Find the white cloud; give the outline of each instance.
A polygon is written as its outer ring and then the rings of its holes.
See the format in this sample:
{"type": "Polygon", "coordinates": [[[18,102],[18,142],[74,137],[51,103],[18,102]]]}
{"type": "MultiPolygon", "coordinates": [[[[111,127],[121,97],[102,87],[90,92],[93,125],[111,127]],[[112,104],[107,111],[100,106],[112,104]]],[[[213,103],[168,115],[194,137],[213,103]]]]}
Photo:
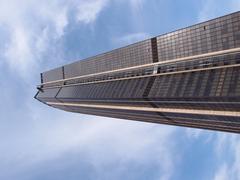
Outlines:
{"type": "MultiPolygon", "coordinates": [[[[37,68],[42,61],[47,61],[43,58],[45,54],[49,54],[55,52],[61,52],[61,50],[56,50],[58,41],[64,34],[64,32],[69,23],[69,13],[75,11],[76,19],[79,23],[90,23],[94,22],[96,18],[107,2],[106,0],[86,1],[77,1],[73,0],[68,2],[58,1],[40,1],[38,2],[30,0],[30,1],[25,0],[21,1],[13,0],[7,1],[0,1],[0,28],[6,28],[8,32],[7,37],[10,40],[0,45],[0,49],[3,54],[5,64],[9,66],[11,70],[26,78],[29,74],[37,68]]],[[[57,58],[60,54],[51,54],[57,58]]]]}
{"type": "MultiPolygon", "coordinates": [[[[22,90],[16,92],[12,87],[10,93],[8,91],[4,93],[4,107],[6,106],[10,109],[14,109],[13,115],[2,115],[8,120],[0,119],[0,137],[4,137],[0,145],[0,179],[28,179],[24,178],[26,174],[34,177],[29,179],[36,179],[40,176],[39,172],[46,170],[46,166],[50,165],[52,170],[58,167],[58,160],[62,158],[67,158],[72,155],[76,156],[77,166],[87,166],[88,163],[92,165],[94,170],[103,173],[107,173],[119,179],[122,173],[128,173],[129,164],[133,164],[137,166],[142,166],[146,169],[153,164],[159,177],[165,180],[170,179],[173,174],[176,165],[178,161],[176,160],[180,153],[175,153],[175,142],[170,140],[173,136],[175,131],[174,127],[129,121],[105,118],[103,117],[87,116],[80,114],[74,114],[56,110],[41,104],[32,99],[32,95],[34,90],[29,88],[26,92],[28,98],[26,101],[16,102],[18,95],[25,96],[22,90]],[[109,167],[116,163],[116,167],[112,167],[115,172],[109,172],[109,167]],[[84,158],[87,162],[82,162],[79,157],[84,158]],[[21,108],[15,109],[20,104],[21,108]],[[8,96],[12,97],[10,101],[8,96]],[[15,102],[18,105],[14,106],[15,102]]],[[[68,167],[68,164],[64,164],[66,160],[61,162],[63,167],[68,167]]]]}
{"type": "Polygon", "coordinates": [[[229,133],[230,134],[219,133],[217,138],[215,139],[216,141],[216,146],[215,146],[218,157],[218,158],[223,162],[219,164],[215,173],[215,180],[240,179],[240,165],[239,167],[240,161],[240,142],[239,137],[237,134],[233,134],[229,133]],[[230,162],[229,159],[233,159],[230,162]]]}
{"type": "Polygon", "coordinates": [[[223,164],[215,175],[214,180],[228,180],[229,179],[228,174],[228,170],[226,164],[223,164]]]}
{"type": "Polygon", "coordinates": [[[206,21],[207,20],[212,17],[214,17],[216,12],[217,6],[215,4],[215,0],[210,0],[202,2],[204,3],[204,5],[199,13],[199,14],[198,18],[200,22],[206,21]]]}
{"type": "Polygon", "coordinates": [[[235,0],[227,0],[229,1],[221,0],[208,0],[206,1],[204,0],[200,2],[202,2],[203,6],[202,6],[198,16],[198,20],[201,22],[208,20],[212,18],[216,18],[217,16],[221,16],[231,12],[238,11],[240,8],[240,2],[235,0]]]}
{"type": "Polygon", "coordinates": [[[6,45],[5,57],[10,67],[14,69],[17,68],[22,71],[28,68],[28,66],[32,64],[31,61],[33,58],[33,53],[31,52],[32,50],[30,46],[30,42],[29,35],[28,35],[25,33],[26,31],[24,27],[19,27],[17,28],[12,30],[9,44],[6,45]]]}
{"type": "MultiPolygon", "coordinates": [[[[216,138],[211,139],[215,141],[215,151],[219,161],[221,162],[218,166],[216,171],[214,175],[214,179],[216,180],[239,179],[240,179],[240,143],[238,135],[233,134],[229,133],[218,133],[216,138]],[[233,161],[228,160],[233,158],[233,161]]],[[[202,7],[199,13],[198,19],[202,22],[203,21],[233,12],[238,11],[239,11],[240,7],[240,1],[232,0],[227,1],[221,0],[210,0],[206,1],[202,1],[203,6],[202,7]]]]}
{"type": "MultiPolygon", "coordinates": [[[[2,54],[4,64],[0,64],[9,66],[12,71],[25,78],[30,78],[29,73],[39,72],[38,68],[41,63],[48,61],[49,62],[44,64],[55,64],[57,60],[51,59],[45,59],[45,54],[50,54],[61,62],[61,53],[65,53],[59,47],[59,40],[64,34],[70,22],[70,18],[69,14],[76,16],[74,18],[76,22],[87,24],[94,22],[102,10],[106,7],[110,0],[94,0],[86,1],[82,0],[78,1],[77,0],[65,1],[41,1],[37,2],[32,0],[29,1],[25,0],[21,1],[13,0],[8,1],[0,1],[0,28],[6,28],[8,33],[3,35],[8,37],[8,41],[0,45],[0,51],[2,54]],[[54,62],[49,63],[50,61],[54,62]]],[[[131,43],[148,37],[148,35],[144,33],[136,33],[125,36],[118,40],[120,44],[131,43]]],[[[128,2],[132,7],[134,9],[139,9],[142,5],[144,1],[142,0],[132,0],[128,2]]]]}
{"type": "Polygon", "coordinates": [[[109,1],[110,0],[94,0],[96,1],[91,0],[90,1],[86,1],[79,4],[77,8],[78,10],[77,15],[77,19],[79,22],[88,23],[95,21],[96,18],[100,12],[106,5],[109,1]]]}
{"type": "Polygon", "coordinates": [[[134,33],[121,36],[113,39],[113,43],[118,44],[116,45],[121,46],[137,42],[143,40],[144,40],[150,37],[150,35],[146,33],[141,32],[139,33],[134,33]]]}
{"type": "MultiPolygon", "coordinates": [[[[96,119],[90,116],[72,114],[58,111],[57,113],[48,113],[32,108],[30,111],[33,117],[27,129],[19,129],[12,138],[7,137],[8,141],[5,146],[1,143],[0,164],[2,171],[0,177],[7,177],[11,174],[18,176],[24,172],[32,174],[27,170],[32,168],[37,167],[48,162],[53,162],[57,159],[65,156],[70,153],[84,154],[87,161],[93,165],[95,170],[102,170],[104,174],[108,171],[105,167],[112,164],[118,164],[115,170],[119,171],[126,168],[128,163],[135,163],[139,165],[150,165],[155,164],[156,171],[160,179],[169,179],[173,173],[174,168],[177,163],[176,156],[180,153],[172,153],[176,150],[173,142],[169,140],[174,133],[175,128],[171,127],[142,123],[136,123],[132,121],[127,121],[97,117],[96,119]],[[4,167],[10,166],[15,167],[10,171],[4,167]]],[[[26,123],[27,120],[22,120],[22,123],[26,123]]]]}
{"type": "Polygon", "coordinates": [[[132,6],[133,10],[138,10],[142,8],[143,6],[143,4],[145,0],[130,0],[130,5],[132,6]]]}
{"type": "MultiPolygon", "coordinates": [[[[103,167],[104,163],[109,163],[123,161],[134,161],[140,164],[156,162],[159,173],[159,179],[170,179],[175,167],[179,152],[175,153],[178,149],[174,146],[174,142],[171,138],[174,133],[174,128],[161,125],[143,124],[139,123],[101,118],[97,117],[96,122],[92,116],[74,115],[63,112],[54,114],[53,111],[39,110],[39,105],[34,106],[32,101],[31,92],[28,101],[19,103],[25,108],[16,119],[10,119],[11,127],[8,133],[0,131],[1,136],[6,138],[1,143],[0,158],[1,176],[4,168],[6,175],[18,171],[24,171],[33,166],[50,161],[73,151],[84,151],[87,155],[90,162],[98,168],[103,167]],[[13,133],[12,124],[21,122],[22,125],[13,133]],[[9,166],[14,168],[9,171],[9,166]]],[[[21,75],[31,70],[35,71],[39,63],[50,60],[42,58],[44,54],[50,54],[56,57],[63,49],[57,49],[58,40],[63,36],[70,22],[69,12],[75,11],[74,16],[75,21],[86,24],[93,23],[110,0],[70,1],[42,1],[24,0],[20,1],[9,0],[7,1],[0,1],[0,28],[5,27],[8,31],[9,41],[5,44],[0,44],[0,50],[5,56],[5,63],[14,71],[21,75]],[[49,51],[53,48],[55,51],[49,51]]],[[[228,177],[238,177],[235,179],[240,179],[239,169],[240,159],[240,143],[237,137],[233,138],[226,136],[217,145],[219,157],[224,156],[226,151],[221,149],[228,147],[234,155],[234,162],[230,164],[226,162],[220,165],[214,177],[216,179],[228,177]]],[[[137,33],[128,34],[119,38],[112,40],[119,45],[125,45],[148,38],[149,34],[142,32],[137,33]]],[[[130,0],[129,2],[134,10],[138,10],[143,7],[144,0],[130,0]]],[[[200,15],[200,19],[206,19],[213,9],[207,7],[212,4],[210,0],[210,4],[207,3],[200,15]]],[[[195,130],[187,133],[190,138],[198,138],[203,131],[195,130]]],[[[23,89],[21,92],[17,91],[11,103],[14,104],[17,96],[22,93],[23,89]]],[[[230,1],[237,7],[238,2],[230,1]]],[[[9,97],[9,90],[4,95],[9,97]]],[[[12,105],[9,105],[9,109],[13,109],[12,105]]],[[[5,98],[6,102],[10,98],[5,98]]],[[[9,115],[4,117],[8,119],[9,115]]]]}

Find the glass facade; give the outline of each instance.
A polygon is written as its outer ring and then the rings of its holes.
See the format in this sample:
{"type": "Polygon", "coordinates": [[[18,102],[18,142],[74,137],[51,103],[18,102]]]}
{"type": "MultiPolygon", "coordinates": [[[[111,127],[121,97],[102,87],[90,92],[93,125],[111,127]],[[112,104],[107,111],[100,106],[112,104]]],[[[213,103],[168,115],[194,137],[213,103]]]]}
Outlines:
{"type": "Polygon", "coordinates": [[[240,15],[240,11],[226,16],[225,16],[143,41],[118,49],[70,64],[45,72],[41,74],[41,83],[38,87],[39,90],[35,97],[42,102],[54,107],[67,111],[143,121],[175,125],[219,130],[240,133],[240,15]]]}
{"type": "Polygon", "coordinates": [[[190,27],[164,35],[157,37],[158,41],[158,47],[159,59],[163,61],[166,60],[173,59],[181,57],[192,56],[194,55],[229,49],[240,46],[240,19],[239,13],[236,13],[220,18],[219,18],[190,27]]]}

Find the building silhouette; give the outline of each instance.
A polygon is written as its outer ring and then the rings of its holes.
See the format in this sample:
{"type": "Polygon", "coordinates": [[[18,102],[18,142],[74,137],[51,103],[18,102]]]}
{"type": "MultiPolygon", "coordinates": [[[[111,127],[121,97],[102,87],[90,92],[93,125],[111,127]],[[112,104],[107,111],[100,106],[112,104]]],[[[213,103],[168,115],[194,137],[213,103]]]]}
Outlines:
{"type": "Polygon", "coordinates": [[[240,133],[240,12],[236,12],[225,16],[165,34],[117,49],[45,72],[41,74],[41,83],[38,87],[38,91],[35,98],[44,103],[50,106],[67,111],[109,117],[156,123],[198,128],[240,133]]]}

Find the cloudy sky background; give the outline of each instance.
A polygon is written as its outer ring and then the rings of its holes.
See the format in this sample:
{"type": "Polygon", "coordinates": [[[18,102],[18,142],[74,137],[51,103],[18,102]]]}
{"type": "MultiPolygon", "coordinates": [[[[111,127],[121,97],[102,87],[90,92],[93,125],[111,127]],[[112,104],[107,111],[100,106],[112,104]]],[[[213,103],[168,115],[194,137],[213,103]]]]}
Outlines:
{"type": "Polygon", "coordinates": [[[240,1],[234,0],[201,0],[197,1],[151,0],[57,0],[47,1],[21,0],[0,0],[0,98],[0,179],[6,180],[55,179],[160,179],[213,179],[217,180],[240,179],[240,142],[239,135],[209,131],[114,119],[69,113],[50,108],[36,101],[33,97],[36,92],[35,86],[40,82],[40,72],[65,64],[151,37],[236,11],[240,10],[240,1]]]}

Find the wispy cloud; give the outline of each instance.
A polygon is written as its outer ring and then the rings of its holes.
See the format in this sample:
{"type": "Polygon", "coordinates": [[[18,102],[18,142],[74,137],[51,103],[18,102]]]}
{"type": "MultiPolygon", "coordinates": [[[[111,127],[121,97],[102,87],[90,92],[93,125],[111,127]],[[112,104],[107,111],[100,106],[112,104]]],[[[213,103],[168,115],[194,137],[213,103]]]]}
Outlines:
{"type": "Polygon", "coordinates": [[[141,9],[143,6],[143,2],[144,4],[145,0],[131,0],[129,1],[132,8],[132,9],[137,11],[141,9]]]}
{"type": "Polygon", "coordinates": [[[77,16],[78,17],[76,17],[79,22],[88,23],[95,21],[95,20],[102,9],[106,6],[109,1],[109,0],[92,0],[88,1],[85,1],[78,5],[77,10],[78,8],[77,16]]]}
{"type": "MultiPolygon", "coordinates": [[[[28,81],[31,88],[22,86],[15,91],[19,84],[14,85],[6,79],[5,84],[2,90],[4,96],[1,100],[6,102],[0,104],[2,107],[0,111],[4,118],[0,120],[0,137],[5,137],[8,141],[3,141],[0,145],[0,179],[42,179],[44,173],[48,174],[48,170],[40,167],[53,166],[52,171],[57,170],[60,163],[65,170],[69,165],[67,159],[73,154],[77,161],[74,167],[91,165],[91,168],[86,176],[91,180],[91,173],[95,173],[99,178],[121,179],[121,175],[126,175],[133,171],[132,176],[143,176],[149,172],[154,179],[169,179],[172,175],[175,167],[174,160],[175,156],[174,149],[175,144],[167,140],[173,136],[176,128],[149,124],[126,121],[74,114],[51,110],[50,111],[33,100],[34,89],[32,81],[28,81]],[[15,111],[11,115],[6,112],[9,108],[15,111]],[[64,162],[58,163],[62,158],[66,158],[64,162]],[[141,168],[146,170],[138,173],[141,168]],[[154,168],[154,173],[150,168],[154,168]],[[83,159],[86,161],[84,165],[83,159]]],[[[8,67],[13,73],[15,77],[22,76],[24,79],[29,78],[29,74],[33,72],[38,72],[44,65],[48,66],[61,61],[61,53],[63,50],[59,43],[66,33],[73,20],[79,27],[83,24],[85,26],[95,22],[103,9],[107,6],[110,1],[106,0],[77,1],[73,0],[68,2],[60,1],[42,1],[37,3],[33,1],[19,1],[9,0],[8,2],[0,1],[0,28],[6,28],[6,40],[4,44],[0,44],[0,52],[3,52],[4,56],[1,68],[8,67]]],[[[135,34],[129,34],[115,41],[120,44],[130,43],[144,39],[149,36],[145,33],[137,33],[135,34]]]]}
{"type": "Polygon", "coordinates": [[[139,41],[144,40],[151,37],[150,36],[150,35],[146,33],[142,32],[138,33],[127,34],[116,38],[113,38],[113,43],[117,44],[119,46],[127,45],[133,43],[135,43],[139,41]]]}
{"type": "Polygon", "coordinates": [[[214,17],[216,13],[217,9],[216,2],[215,0],[208,0],[203,2],[204,6],[202,8],[199,13],[198,20],[201,22],[208,20],[210,18],[214,17]]]}
{"type": "MultiPolygon", "coordinates": [[[[221,163],[217,166],[216,171],[213,178],[216,180],[239,179],[240,179],[240,165],[239,167],[240,161],[240,142],[238,136],[233,134],[222,133],[218,133],[216,137],[211,140],[215,141],[215,149],[218,159],[221,163]],[[234,161],[229,161],[230,157],[234,161]]],[[[206,1],[202,1],[203,6],[202,7],[199,13],[198,20],[201,21],[209,20],[209,19],[224,15],[231,12],[238,11],[240,8],[240,3],[239,1],[231,0],[227,1],[221,0],[210,0],[206,1]]]]}
{"type": "Polygon", "coordinates": [[[199,13],[198,20],[201,22],[208,20],[215,17],[224,15],[228,13],[235,12],[233,11],[238,11],[240,8],[240,2],[235,0],[228,0],[227,2],[224,0],[208,0],[206,1],[204,0],[200,2],[202,2],[202,6],[199,13]]]}
{"type": "Polygon", "coordinates": [[[236,179],[240,179],[240,165],[239,167],[240,159],[240,141],[238,135],[234,134],[218,134],[218,136],[216,140],[216,144],[215,148],[221,163],[217,166],[217,169],[215,173],[215,179],[218,180],[236,179]],[[229,161],[229,159],[231,159],[234,161],[229,161]]]}
{"type": "MultiPolygon", "coordinates": [[[[111,0],[86,1],[82,0],[58,1],[19,1],[9,0],[0,2],[0,58],[0,69],[11,69],[13,73],[7,74],[11,79],[2,78],[1,84],[0,133],[1,140],[0,147],[0,179],[54,179],[59,179],[63,178],[74,179],[85,177],[91,179],[138,179],[170,179],[181,170],[185,169],[184,162],[189,162],[189,151],[194,163],[187,166],[193,166],[200,159],[194,155],[196,149],[192,145],[190,141],[203,144],[203,149],[207,148],[205,141],[210,145],[214,144],[216,153],[210,156],[218,155],[214,159],[220,162],[213,174],[211,170],[212,179],[226,178],[231,179],[240,179],[239,171],[240,155],[240,144],[237,136],[230,135],[216,136],[214,132],[209,133],[199,130],[183,130],[180,136],[176,138],[177,131],[174,127],[129,121],[74,114],[53,110],[38,103],[33,99],[35,82],[29,81],[29,87],[24,86],[19,77],[29,78],[28,72],[34,71],[38,73],[49,66],[55,67],[56,63],[63,63],[62,54],[65,50],[60,44],[74,24],[81,28],[94,24],[106,7],[110,4],[111,0]],[[231,160],[223,158],[228,154],[232,155],[231,160]],[[187,153],[183,158],[181,153],[187,153]]],[[[121,37],[114,38],[112,42],[118,46],[121,46],[139,41],[151,36],[135,24],[145,25],[146,20],[152,20],[152,16],[147,16],[144,11],[144,6],[147,1],[139,0],[118,0],[114,2],[128,2],[121,8],[130,7],[133,13],[144,14],[145,22],[139,15],[133,20],[127,18],[123,21],[129,21],[133,28],[126,32],[126,29],[120,29],[121,37]]],[[[212,9],[204,6],[198,19],[208,19],[212,9]]],[[[102,36],[106,31],[100,28],[98,32],[102,36]]],[[[230,3],[237,7],[238,2],[232,0],[230,3]]],[[[214,6],[219,6],[220,2],[215,1],[214,6]]],[[[101,39],[110,38],[108,34],[101,39]]],[[[119,27],[124,25],[119,20],[119,27]]],[[[208,160],[210,154],[205,154],[208,160]]],[[[199,166],[190,168],[199,169],[199,166]]],[[[124,13],[124,8],[119,11],[124,13]]],[[[153,19],[152,23],[157,22],[153,19]]]]}
{"type": "Polygon", "coordinates": [[[224,165],[221,165],[220,169],[218,169],[218,171],[215,175],[214,180],[228,180],[229,178],[228,174],[228,170],[226,164],[222,164],[224,165]]]}
{"type": "Polygon", "coordinates": [[[59,40],[64,34],[64,32],[69,23],[69,13],[75,12],[75,19],[80,23],[90,23],[94,22],[99,13],[107,3],[107,0],[87,1],[72,1],[68,2],[52,1],[42,1],[37,3],[32,1],[22,1],[11,0],[7,1],[0,1],[0,5],[1,9],[0,14],[0,28],[6,28],[8,33],[3,35],[8,37],[8,41],[0,45],[0,48],[3,53],[2,57],[5,63],[9,66],[11,70],[26,78],[28,73],[30,73],[33,68],[36,72],[36,69],[42,61],[46,61],[43,56],[50,53],[58,59],[59,54],[53,52],[61,52],[61,50],[56,50],[58,46],[59,40]],[[13,12],[15,13],[8,13],[13,12]]]}
{"type": "MultiPolygon", "coordinates": [[[[56,164],[59,158],[67,157],[74,153],[77,159],[78,155],[94,166],[89,170],[89,174],[86,178],[90,177],[91,173],[99,172],[98,179],[104,179],[104,175],[113,176],[117,179],[123,174],[131,173],[135,166],[139,168],[145,168],[154,166],[154,179],[168,179],[172,176],[177,157],[174,154],[175,144],[168,140],[173,137],[175,128],[171,127],[164,127],[159,128],[158,125],[142,123],[97,117],[97,119],[87,116],[66,114],[57,112],[60,115],[52,114],[39,115],[43,112],[34,112],[38,114],[31,113],[35,117],[30,127],[26,130],[17,132],[18,139],[17,143],[8,137],[8,140],[16,143],[9,143],[1,148],[0,160],[1,159],[0,165],[1,171],[0,176],[3,180],[10,176],[16,179],[20,173],[23,177],[29,175],[37,179],[36,172],[32,172],[35,167],[41,167],[42,164],[51,163],[51,166],[59,166],[56,164]],[[10,171],[4,167],[14,166],[15,167],[10,171]],[[129,164],[135,165],[130,168],[129,164]],[[109,167],[113,163],[114,167],[109,167]],[[50,119],[54,116],[55,120],[50,119]],[[113,172],[108,171],[112,168],[113,172]]],[[[68,163],[61,165],[67,169],[68,163]]],[[[43,169],[36,170],[46,174],[43,169]]]]}

